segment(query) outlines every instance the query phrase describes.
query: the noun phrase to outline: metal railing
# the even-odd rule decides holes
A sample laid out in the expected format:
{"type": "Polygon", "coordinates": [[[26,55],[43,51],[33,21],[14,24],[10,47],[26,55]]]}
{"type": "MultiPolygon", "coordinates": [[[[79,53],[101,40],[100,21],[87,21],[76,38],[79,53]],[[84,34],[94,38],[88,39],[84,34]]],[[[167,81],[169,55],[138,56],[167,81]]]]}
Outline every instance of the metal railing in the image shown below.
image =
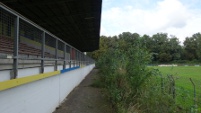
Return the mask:
{"type": "Polygon", "coordinates": [[[40,73],[44,73],[44,67],[49,65],[54,66],[54,71],[58,70],[58,65],[63,66],[63,69],[79,66],[86,65],[94,63],[94,60],[85,55],[85,54],[72,46],[68,44],[56,36],[52,34],[43,28],[14,11],[1,3],[0,4],[0,70],[4,70],[8,69],[14,71],[10,78],[13,79],[18,76],[18,69],[23,68],[40,67],[40,73]]]}

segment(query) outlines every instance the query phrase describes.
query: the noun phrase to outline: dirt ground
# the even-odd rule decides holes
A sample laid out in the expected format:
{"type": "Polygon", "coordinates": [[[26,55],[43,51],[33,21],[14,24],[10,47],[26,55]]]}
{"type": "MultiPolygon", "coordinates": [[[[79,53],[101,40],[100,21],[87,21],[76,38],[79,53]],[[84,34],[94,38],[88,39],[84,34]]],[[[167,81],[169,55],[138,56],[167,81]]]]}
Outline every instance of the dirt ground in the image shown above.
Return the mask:
{"type": "Polygon", "coordinates": [[[93,69],[87,76],[80,84],[80,85],[75,88],[67,97],[65,102],[52,113],[114,113],[111,106],[103,95],[102,89],[98,88],[96,88],[89,86],[95,81],[93,80],[97,79],[97,74],[98,70],[97,69],[93,69]]]}

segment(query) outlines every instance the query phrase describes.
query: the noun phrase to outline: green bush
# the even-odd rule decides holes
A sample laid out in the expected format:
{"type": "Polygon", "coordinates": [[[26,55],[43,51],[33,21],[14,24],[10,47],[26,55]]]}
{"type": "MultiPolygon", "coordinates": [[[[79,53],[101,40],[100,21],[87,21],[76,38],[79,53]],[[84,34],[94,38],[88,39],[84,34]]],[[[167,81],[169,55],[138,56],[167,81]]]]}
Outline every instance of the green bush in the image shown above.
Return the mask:
{"type": "Polygon", "coordinates": [[[115,47],[109,49],[101,56],[96,64],[99,69],[101,74],[100,79],[102,86],[106,89],[106,93],[109,100],[115,107],[118,113],[165,113],[184,112],[175,104],[175,100],[173,97],[171,82],[167,77],[162,77],[160,72],[158,70],[147,67],[151,60],[151,54],[148,53],[145,47],[141,44],[140,39],[138,39],[126,46],[122,45],[124,40],[120,40],[115,47]]]}

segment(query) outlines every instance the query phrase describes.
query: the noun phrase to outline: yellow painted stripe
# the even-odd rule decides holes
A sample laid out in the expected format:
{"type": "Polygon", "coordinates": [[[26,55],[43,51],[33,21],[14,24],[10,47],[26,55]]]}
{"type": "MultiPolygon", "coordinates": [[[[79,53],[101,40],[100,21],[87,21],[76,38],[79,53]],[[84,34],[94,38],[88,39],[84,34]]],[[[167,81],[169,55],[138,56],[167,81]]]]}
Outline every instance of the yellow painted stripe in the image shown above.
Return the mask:
{"type": "Polygon", "coordinates": [[[60,71],[53,71],[55,72],[51,72],[35,75],[30,76],[14,79],[6,81],[0,82],[0,91],[4,90],[18,86],[29,83],[35,81],[49,77],[60,74],[60,71]]]}

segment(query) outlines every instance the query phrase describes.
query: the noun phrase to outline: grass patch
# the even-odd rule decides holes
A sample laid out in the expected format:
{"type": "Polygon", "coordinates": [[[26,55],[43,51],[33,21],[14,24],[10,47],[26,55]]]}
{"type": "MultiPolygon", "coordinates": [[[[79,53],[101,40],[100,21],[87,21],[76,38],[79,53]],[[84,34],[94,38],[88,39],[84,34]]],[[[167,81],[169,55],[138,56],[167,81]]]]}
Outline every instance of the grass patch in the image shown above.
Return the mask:
{"type": "Polygon", "coordinates": [[[201,112],[199,109],[201,106],[200,98],[201,96],[201,67],[193,66],[187,66],[165,67],[159,67],[155,66],[154,68],[159,70],[162,74],[164,76],[169,75],[173,75],[174,79],[175,79],[176,89],[176,102],[177,104],[181,104],[185,109],[190,109],[194,104],[194,89],[192,84],[189,78],[191,78],[193,81],[195,85],[196,91],[196,102],[198,107],[198,111],[201,112]]]}
{"type": "Polygon", "coordinates": [[[201,67],[189,66],[179,66],[175,67],[153,67],[159,69],[159,71],[161,71],[163,75],[173,75],[175,78],[176,82],[176,86],[180,86],[188,90],[193,91],[193,86],[189,79],[189,78],[193,78],[192,79],[196,86],[196,92],[201,93],[201,89],[200,91],[201,85],[201,67]]]}

